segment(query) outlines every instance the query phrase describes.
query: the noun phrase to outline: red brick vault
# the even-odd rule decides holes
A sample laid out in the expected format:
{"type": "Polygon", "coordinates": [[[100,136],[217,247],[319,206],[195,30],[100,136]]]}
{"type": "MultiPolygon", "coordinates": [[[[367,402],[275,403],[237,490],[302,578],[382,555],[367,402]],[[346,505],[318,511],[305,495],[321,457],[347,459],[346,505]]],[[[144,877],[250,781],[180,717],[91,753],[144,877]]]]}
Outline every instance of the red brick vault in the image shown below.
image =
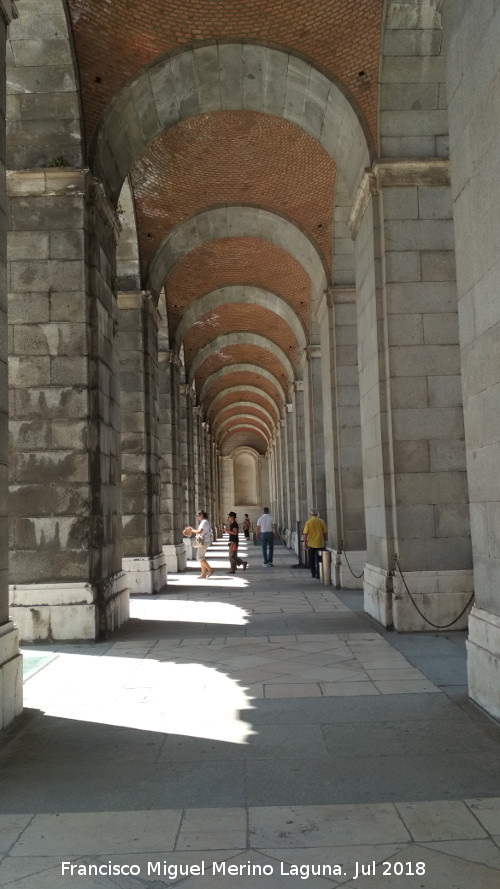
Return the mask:
{"type": "MultiPolygon", "coordinates": [[[[140,272],[143,289],[165,289],[168,336],[172,348],[184,348],[187,377],[194,382],[206,416],[225,453],[232,451],[232,423],[241,445],[241,430],[246,428],[249,444],[264,454],[274,421],[269,419],[269,397],[282,416],[289,386],[297,377],[301,353],[311,341],[311,302],[314,293],[331,283],[333,270],[333,223],[339,177],[335,161],[313,128],[301,125],[302,109],[310,122],[327,107],[330,84],[347,98],[360,122],[369,146],[376,141],[377,76],[383,0],[255,0],[251,3],[222,0],[112,0],[68,0],[82,91],[82,107],[89,165],[99,156],[103,122],[113,106],[117,115],[128,90],[134,91],[139,144],[114,165],[121,168],[113,192],[116,201],[122,180],[129,178],[136,220],[140,272]],[[176,111],[156,128],[145,120],[172,101],[176,111]],[[307,79],[304,109],[294,108],[294,79],[307,79]],[[156,109],[140,98],[144,91],[141,72],[146,72],[153,86],[156,109]],[[245,415],[252,426],[245,427],[241,418],[245,415]],[[263,94],[255,85],[263,79],[263,94]],[[243,44],[242,55],[233,48],[243,44]],[[165,67],[155,67],[164,57],[165,67]]],[[[122,142],[134,142],[129,115],[122,142]]]]}

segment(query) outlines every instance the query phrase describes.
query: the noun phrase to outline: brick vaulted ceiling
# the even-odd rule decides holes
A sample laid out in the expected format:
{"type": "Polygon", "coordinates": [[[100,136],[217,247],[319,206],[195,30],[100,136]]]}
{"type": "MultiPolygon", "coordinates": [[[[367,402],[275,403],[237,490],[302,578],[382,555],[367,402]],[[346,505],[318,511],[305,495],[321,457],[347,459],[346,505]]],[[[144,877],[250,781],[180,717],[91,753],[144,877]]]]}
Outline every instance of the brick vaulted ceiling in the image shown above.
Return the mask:
{"type": "MultiPolygon", "coordinates": [[[[90,146],[108,105],[124,85],[157,57],[205,44],[242,42],[264,45],[297,56],[340,85],[353,104],[371,140],[376,141],[377,76],[383,0],[139,0],[68,0],[81,86],[86,144],[90,146]]],[[[202,212],[225,205],[260,208],[294,224],[316,248],[328,276],[332,273],[332,225],[336,178],[335,163],[319,143],[293,123],[255,110],[211,111],[182,120],[155,139],[136,160],[129,177],[135,205],[141,273],[144,287],[159,247],[176,226],[202,212]]],[[[237,443],[241,445],[242,413],[248,417],[248,444],[265,453],[268,436],[256,433],[255,426],[263,426],[263,410],[272,415],[269,398],[282,410],[290,375],[280,356],[286,355],[295,369],[300,350],[297,336],[282,312],[273,314],[276,298],[285,303],[296,315],[307,342],[310,326],[311,280],[299,261],[287,250],[253,232],[228,234],[192,246],[168,272],[164,285],[171,342],[187,308],[202,297],[213,294],[213,307],[199,315],[184,336],[186,371],[189,376],[193,360],[212,341],[215,346],[193,373],[197,394],[203,390],[204,414],[210,422],[218,412],[214,431],[227,454],[231,449],[231,416],[238,427],[237,443]],[[262,298],[257,305],[227,301],[217,306],[217,293],[231,286],[259,288],[262,298]],[[241,341],[224,340],[225,334],[241,334],[241,341]]]]}

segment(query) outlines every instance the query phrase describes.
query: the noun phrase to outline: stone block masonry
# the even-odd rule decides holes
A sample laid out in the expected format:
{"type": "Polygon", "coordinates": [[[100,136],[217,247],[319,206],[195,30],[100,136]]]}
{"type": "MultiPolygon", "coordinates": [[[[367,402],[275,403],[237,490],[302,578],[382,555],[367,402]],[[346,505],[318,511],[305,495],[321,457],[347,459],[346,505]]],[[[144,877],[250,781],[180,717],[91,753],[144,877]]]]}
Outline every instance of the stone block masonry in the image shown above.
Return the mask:
{"type": "Polygon", "coordinates": [[[120,504],[120,418],[117,343],[117,310],[114,290],[114,258],[117,234],[115,215],[95,181],[84,171],[42,170],[8,174],[9,237],[13,244],[9,267],[10,343],[10,510],[10,574],[14,597],[13,613],[25,638],[51,638],[60,631],[62,638],[95,638],[117,625],[128,614],[121,566],[122,552],[120,504]],[[55,615],[64,611],[70,616],[66,621],[55,615]]]}
{"type": "MultiPolygon", "coordinates": [[[[369,571],[365,571],[365,610],[399,630],[423,630],[426,624],[410,602],[405,587],[394,574],[397,559],[422,610],[432,623],[443,626],[460,613],[472,593],[472,568],[464,435],[460,382],[460,360],[454,267],[446,258],[453,248],[451,196],[446,165],[437,159],[426,161],[392,161],[376,166],[371,183],[371,204],[366,206],[364,221],[357,230],[358,278],[358,319],[364,483],[369,571]],[[444,589],[443,576],[448,584],[450,575],[455,576],[453,589],[444,589]],[[411,257],[405,268],[405,256],[411,257]]],[[[455,628],[466,625],[466,612],[455,628]]]]}
{"type": "Polygon", "coordinates": [[[121,403],[122,482],[123,563],[129,589],[136,593],[157,593],[166,585],[166,566],[161,548],[159,450],[159,424],[158,311],[149,293],[140,292],[122,292],[118,293],[121,403]]]}

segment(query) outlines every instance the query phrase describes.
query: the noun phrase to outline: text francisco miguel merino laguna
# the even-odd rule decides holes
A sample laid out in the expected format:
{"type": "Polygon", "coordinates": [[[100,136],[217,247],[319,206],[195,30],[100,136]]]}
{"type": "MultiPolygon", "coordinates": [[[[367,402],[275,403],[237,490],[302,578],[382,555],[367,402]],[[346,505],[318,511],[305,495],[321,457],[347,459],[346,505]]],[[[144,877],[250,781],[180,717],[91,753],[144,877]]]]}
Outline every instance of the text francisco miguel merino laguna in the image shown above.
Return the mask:
{"type": "Polygon", "coordinates": [[[349,876],[353,879],[377,876],[413,876],[425,874],[425,862],[386,861],[380,862],[373,861],[368,863],[354,862],[353,873],[348,875],[342,864],[290,864],[282,861],[276,864],[257,864],[250,862],[236,864],[225,861],[206,862],[202,860],[199,864],[171,864],[166,860],[147,861],[145,867],[138,864],[116,864],[110,860],[102,863],[75,863],[68,861],[61,861],[61,872],[63,876],[79,877],[124,875],[129,876],[165,876],[171,879],[188,876],[201,876],[208,875],[257,877],[270,876],[297,876],[305,880],[313,876],[349,876]]]}

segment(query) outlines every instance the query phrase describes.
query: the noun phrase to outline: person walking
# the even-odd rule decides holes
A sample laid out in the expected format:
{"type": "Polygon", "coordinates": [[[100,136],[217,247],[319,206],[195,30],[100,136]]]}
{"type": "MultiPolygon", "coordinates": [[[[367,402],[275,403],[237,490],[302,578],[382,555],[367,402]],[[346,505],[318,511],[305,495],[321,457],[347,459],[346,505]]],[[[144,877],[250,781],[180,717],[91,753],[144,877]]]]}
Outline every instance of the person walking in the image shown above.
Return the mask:
{"type": "Polygon", "coordinates": [[[256,525],[256,529],[257,540],[261,540],[263,560],[264,566],[273,567],[274,538],[277,533],[277,527],[274,518],[269,512],[269,507],[264,507],[263,513],[258,519],[256,525]]]}
{"type": "Polygon", "coordinates": [[[242,525],[242,529],[246,540],[249,540],[250,536],[250,531],[251,523],[248,514],[244,514],[244,519],[242,525]]]}
{"type": "Polygon", "coordinates": [[[309,518],[305,524],[303,531],[303,538],[304,550],[308,550],[309,556],[309,564],[312,577],[319,579],[319,553],[324,549],[327,536],[327,527],[324,521],[320,518],[317,509],[311,509],[309,513],[309,518]]]}
{"type": "Polygon", "coordinates": [[[239,534],[239,527],[236,519],[237,517],[235,512],[228,512],[228,524],[227,528],[229,535],[229,553],[230,569],[226,574],[235,574],[237,566],[241,565],[245,571],[249,562],[243,560],[238,556],[239,534]]]}
{"type": "Polygon", "coordinates": [[[198,527],[195,529],[192,527],[185,528],[183,533],[186,537],[193,533],[196,537],[197,542],[196,553],[196,559],[200,564],[200,574],[197,579],[208,578],[213,574],[213,569],[205,558],[205,555],[211,543],[211,539],[210,524],[208,520],[208,516],[206,512],[200,510],[197,515],[198,521],[198,527]]]}

